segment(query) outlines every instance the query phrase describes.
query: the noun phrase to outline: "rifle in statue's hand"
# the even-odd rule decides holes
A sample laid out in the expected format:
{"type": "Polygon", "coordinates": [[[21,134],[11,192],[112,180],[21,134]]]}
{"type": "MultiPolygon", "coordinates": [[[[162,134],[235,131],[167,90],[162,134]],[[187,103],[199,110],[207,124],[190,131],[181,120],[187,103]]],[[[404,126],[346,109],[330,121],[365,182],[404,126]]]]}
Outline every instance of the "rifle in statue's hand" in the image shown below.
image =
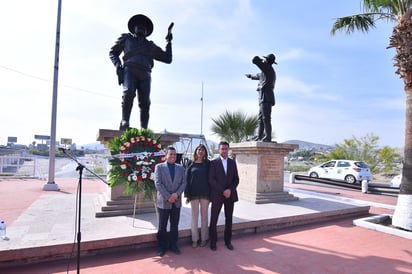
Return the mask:
{"type": "Polygon", "coordinates": [[[174,21],[173,23],[172,21],[168,28],[168,32],[167,33],[166,38],[165,38],[168,43],[172,41],[173,37],[172,30],[174,25],[174,21]]]}

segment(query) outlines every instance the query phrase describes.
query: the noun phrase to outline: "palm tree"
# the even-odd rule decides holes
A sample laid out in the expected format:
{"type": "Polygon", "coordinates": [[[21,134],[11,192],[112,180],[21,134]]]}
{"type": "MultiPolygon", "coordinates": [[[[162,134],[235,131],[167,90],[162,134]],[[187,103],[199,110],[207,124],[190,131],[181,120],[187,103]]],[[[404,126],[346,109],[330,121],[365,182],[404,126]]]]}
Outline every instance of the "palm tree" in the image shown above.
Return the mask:
{"type": "Polygon", "coordinates": [[[234,112],[232,113],[226,110],[225,112],[215,119],[212,118],[213,123],[211,129],[211,130],[221,138],[225,140],[230,143],[232,142],[236,143],[248,140],[253,136],[255,132],[258,125],[258,116],[256,115],[248,116],[244,113],[240,111],[234,112]]]}
{"type": "Polygon", "coordinates": [[[402,172],[402,181],[395,211],[392,220],[392,225],[401,228],[412,231],[412,22],[411,18],[412,12],[411,8],[412,0],[362,0],[362,5],[364,13],[340,18],[336,19],[331,31],[332,36],[339,30],[346,30],[347,35],[357,30],[367,33],[374,26],[376,21],[382,19],[389,21],[394,22],[394,26],[393,31],[388,48],[395,48],[394,65],[397,69],[396,72],[404,82],[404,88],[406,96],[406,120],[405,133],[404,156],[404,162],[402,172]]]}

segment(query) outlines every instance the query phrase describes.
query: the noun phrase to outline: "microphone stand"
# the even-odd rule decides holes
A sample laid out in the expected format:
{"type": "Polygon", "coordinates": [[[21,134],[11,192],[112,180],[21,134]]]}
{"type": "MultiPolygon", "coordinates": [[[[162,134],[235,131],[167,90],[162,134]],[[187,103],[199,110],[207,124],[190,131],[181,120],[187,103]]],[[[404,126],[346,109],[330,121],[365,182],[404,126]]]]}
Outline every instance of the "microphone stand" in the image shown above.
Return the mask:
{"type": "Polygon", "coordinates": [[[81,163],[79,161],[76,157],[72,155],[67,153],[67,149],[63,148],[59,148],[59,150],[63,152],[64,156],[65,155],[77,163],[78,165],[76,169],[79,173],[79,189],[78,194],[79,192],[78,207],[78,214],[77,227],[78,225],[77,232],[77,273],[80,273],[80,266],[81,236],[81,205],[82,185],[82,181],[83,169],[85,169],[98,178],[103,182],[108,185],[110,184],[107,181],[97,174],[89,169],[81,163]]]}

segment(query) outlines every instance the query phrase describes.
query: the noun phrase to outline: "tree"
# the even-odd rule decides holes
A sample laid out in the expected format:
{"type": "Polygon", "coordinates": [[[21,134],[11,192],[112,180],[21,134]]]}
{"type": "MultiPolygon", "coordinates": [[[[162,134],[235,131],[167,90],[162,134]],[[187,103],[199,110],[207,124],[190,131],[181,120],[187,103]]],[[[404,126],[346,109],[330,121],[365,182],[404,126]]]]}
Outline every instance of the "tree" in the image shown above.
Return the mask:
{"type": "Polygon", "coordinates": [[[405,133],[404,156],[404,162],[402,172],[402,181],[396,207],[392,220],[392,225],[402,228],[406,230],[412,231],[412,45],[411,41],[412,33],[412,21],[411,17],[412,13],[412,0],[361,0],[363,13],[339,18],[335,22],[331,30],[332,36],[339,30],[346,30],[347,35],[357,30],[367,33],[370,29],[375,27],[375,22],[382,19],[395,23],[388,48],[395,48],[394,65],[397,69],[396,72],[404,82],[404,89],[406,96],[406,120],[405,133]]]}
{"type": "Polygon", "coordinates": [[[344,139],[344,142],[341,144],[336,144],[335,149],[325,156],[328,160],[333,159],[346,159],[362,161],[366,162],[373,173],[382,172],[387,172],[391,171],[395,166],[394,161],[401,156],[396,152],[396,149],[385,146],[383,148],[379,148],[378,145],[379,137],[373,134],[367,134],[367,135],[359,139],[355,137],[351,139],[344,139]]]}
{"type": "Polygon", "coordinates": [[[232,113],[227,110],[216,119],[212,118],[213,123],[211,128],[212,132],[216,134],[221,138],[225,140],[230,143],[232,142],[236,143],[249,140],[254,134],[257,128],[258,124],[258,116],[256,115],[248,116],[244,113],[240,111],[234,112],[232,113]]]}
{"type": "Polygon", "coordinates": [[[397,153],[395,148],[391,148],[387,146],[386,146],[381,149],[380,149],[378,157],[381,159],[382,169],[383,172],[391,172],[396,166],[395,161],[397,161],[402,156],[397,153]]]}

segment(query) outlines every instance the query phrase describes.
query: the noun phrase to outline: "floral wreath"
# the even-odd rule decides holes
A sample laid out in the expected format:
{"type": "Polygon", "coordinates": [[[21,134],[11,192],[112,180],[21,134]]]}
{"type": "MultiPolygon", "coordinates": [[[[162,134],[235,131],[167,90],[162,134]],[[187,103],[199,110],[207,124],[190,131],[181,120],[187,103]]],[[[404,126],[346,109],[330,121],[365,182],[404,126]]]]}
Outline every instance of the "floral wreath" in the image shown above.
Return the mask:
{"type": "Polygon", "coordinates": [[[112,158],[109,161],[111,168],[109,171],[109,181],[111,187],[124,184],[126,194],[136,194],[142,192],[144,193],[144,199],[152,199],[153,195],[156,190],[154,182],[154,177],[155,165],[164,161],[165,154],[159,141],[160,138],[156,138],[151,130],[145,129],[137,129],[133,128],[125,131],[121,137],[116,137],[109,143],[109,147],[112,158]]]}

